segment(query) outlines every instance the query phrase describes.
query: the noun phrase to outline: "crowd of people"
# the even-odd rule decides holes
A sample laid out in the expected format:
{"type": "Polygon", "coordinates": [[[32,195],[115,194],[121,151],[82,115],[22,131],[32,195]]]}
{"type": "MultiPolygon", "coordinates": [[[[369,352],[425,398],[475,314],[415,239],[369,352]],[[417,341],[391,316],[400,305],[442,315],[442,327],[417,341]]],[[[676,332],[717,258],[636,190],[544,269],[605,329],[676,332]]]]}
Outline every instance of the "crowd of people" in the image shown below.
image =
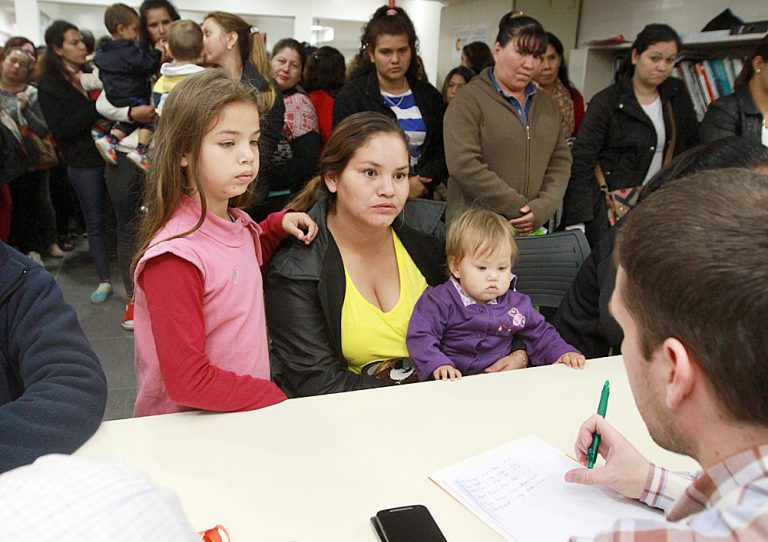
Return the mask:
{"type": "MultiPolygon", "coordinates": [[[[733,392],[710,385],[726,364],[737,377],[767,385],[764,340],[746,321],[724,346],[711,343],[709,317],[760,320],[767,310],[764,286],[739,305],[740,317],[690,290],[678,308],[673,284],[707,272],[706,289],[736,272],[707,265],[711,258],[675,232],[698,236],[711,218],[726,230],[744,226],[758,246],[732,248],[734,265],[765,253],[765,211],[768,165],[768,38],[764,38],[745,64],[734,93],[714,102],[700,125],[684,84],[671,75],[682,43],[668,24],[649,24],[639,33],[613,83],[586,102],[568,77],[562,42],[536,19],[514,11],[502,16],[493,44],[469,43],[438,91],[423,73],[414,25],[404,8],[381,6],[365,25],[349,77],[340,51],[280,38],[269,55],[261,31],[233,13],[212,11],[199,21],[182,20],[170,0],[145,0],[137,10],[120,3],[104,12],[108,36],[90,51],[79,28],[61,19],[48,26],[42,55],[27,38],[8,39],[0,56],[0,133],[4,159],[0,182],[0,239],[15,248],[0,244],[0,320],[5,321],[0,374],[0,428],[25,437],[7,443],[0,430],[0,472],[27,464],[45,453],[73,451],[96,430],[104,410],[107,385],[97,359],[52,278],[41,269],[41,252],[60,259],[71,248],[70,223],[81,217],[98,282],[90,301],[103,304],[112,294],[109,237],[115,234],[119,272],[129,298],[121,325],[134,332],[137,393],[134,415],[145,416],[197,409],[226,412],[261,409],[297,397],[475,375],[559,363],[579,370],[592,358],[623,353],[634,391],[652,381],[656,387],[635,395],[646,422],[664,446],[696,457],[706,469],[718,462],[695,447],[705,437],[687,426],[693,408],[705,408],[736,436],[747,425],[763,436],[768,422],[763,399],[739,408],[730,406],[733,392]],[[556,313],[547,320],[515,286],[516,235],[547,235],[559,229],[581,229],[593,250],[556,313]],[[658,425],[666,385],[666,422],[691,442],[683,447],[658,425]],[[683,369],[646,369],[648,360],[683,369]],[[679,253],[678,258],[655,258],[655,251],[679,253]],[[652,290],[666,281],[663,295],[652,290]]],[[[575,470],[568,481],[602,483],[647,503],[658,474],[603,419],[590,419],[576,441],[580,460],[595,429],[618,457],[593,474],[575,470]],[[611,471],[654,474],[650,482],[620,484],[611,471]]],[[[696,532],[719,532],[714,524],[691,519],[687,527],[696,532]]]]}

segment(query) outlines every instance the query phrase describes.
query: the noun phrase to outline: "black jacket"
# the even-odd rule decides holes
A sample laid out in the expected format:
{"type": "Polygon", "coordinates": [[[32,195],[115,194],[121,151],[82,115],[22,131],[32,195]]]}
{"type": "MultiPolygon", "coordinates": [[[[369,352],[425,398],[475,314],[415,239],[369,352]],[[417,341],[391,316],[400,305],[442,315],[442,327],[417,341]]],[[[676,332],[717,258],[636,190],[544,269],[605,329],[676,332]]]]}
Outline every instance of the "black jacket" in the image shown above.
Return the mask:
{"type": "Polygon", "coordinates": [[[99,69],[99,76],[103,84],[107,98],[112,105],[119,107],[152,104],[151,97],[152,90],[151,79],[159,69],[161,56],[159,51],[155,49],[149,49],[130,40],[105,40],[94,58],[94,63],[99,69]]]}
{"type": "MultiPolygon", "coordinates": [[[[272,344],[271,357],[273,379],[289,397],[305,396],[385,386],[385,382],[366,375],[358,375],[350,372],[342,353],[341,314],[345,293],[345,273],[339,250],[326,224],[326,203],[318,203],[308,212],[320,228],[314,241],[308,246],[290,238],[273,257],[265,271],[265,306],[272,344]]],[[[402,243],[430,286],[445,282],[444,226],[441,219],[445,204],[427,200],[409,200],[403,214],[394,221],[393,227],[402,243]]]]}
{"type": "Polygon", "coordinates": [[[60,151],[63,153],[66,163],[71,166],[86,168],[104,168],[104,162],[96,148],[90,132],[92,124],[101,117],[96,110],[95,105],[88,97],[80,92],[60,74],[44,74],[38,86],[38,99],[48,126],[60,151]]]}
{"type": "MultiPolygon", "coordinates": [[[[564,340],[578,349],[588,358],[604,357],[610,354],[619,354],[623,337],[621,328],[609,312],[608,307],[616,282],[616,269],[612,259],[616,228],[610,228],[582,265],[575,279],[553,318],[552,323],[564,340]]],[[[621,226],[622,222],[618,222],[617,227],[621,226]]]]}
{"type": "MultiPolygon", "coordinates": [[[[651,120],[645,113],[636,98],[631,80],[622,80],[595,95],[590,102],[576,138],[573,154],[573,161],[570,180],[564,199],[562,226],[591,222],[596,218],[603,221],[605,212],[599,210],[602,200],[594,176],[595,165],[599,161],[610,190],[633,187],[642,184],[654,155],[657,136],[651,120]]],[[[670,142],[671,130],[666,104],[671,103],[677,130],[677,141],[673,154],[677,155],[698,144],[698,124],[691,100],[682,81],[671,77],[658,86],[664,113],[666,138],[665,153],[670,142]]]]}
{"type": "Polygon", "coordinates": [[[40,456],[52,453],[73,453],[98,429],[103,416],[107,395],[107,383],[98,359],[79,326],[75,312],[65,301],[53,277],[26,257],[0,242],[0,473],[32,462],[40,456]]]}
{"type": "Polygon", "coordinates": [[[28,168],[28,159],[26,154],[20,143],[16,138],[13,132],[0,122],[0,185],[15,179],[24,174],[28,168]]]}
{"type": "Polygon", "coordinates": [[[706,144],[721,138],[731,136],[742,136],[761,142],[763,118],[762,113],[755,103],[746,85],[736,88],[733,94],[719,98],[711,104],[700,126],[700,132],[702,143],[706,144]]]}
{"type": "MultiPolygon", "coordinates": [[[[432,182],[426,185],[431,194],[437,184],[446,182],[448,174],[443,141],[443,118],[445,109],[442,96],[439,91],[430,84],[408,77],[408,83],[426,126],[426,136],[422,152],[416,167],[416,173],[422,177],[432,179],[432,182]]],[[[333,124],[334,128],[345,118],[355,113],[366,111],[380,112],[396,120],[395,114],[385,102],[381,93],[375,69],[366,74],[350,81],[342,88],[335,100],[333,112],[333,124]]]]}
{"type": "MultiPolygon", "coordinates": [[[[260,116],[260,128],[261,132],[259,140],[260,164],[259,181],[256,188],[256,200],[262,200],[266,198],[268,191],[268,184],[265,178],[270,165],[270,161],[276,150],[282,135],[284,121],[285,107],[283,94],[275,81],[271,81],[271,86],[276,94],[273,106],[266,114],[260,116]]],[[[244,66],[241,82],[251,85],[261,92],[265,90],[270,82],[248,61],[244,66]]]]}

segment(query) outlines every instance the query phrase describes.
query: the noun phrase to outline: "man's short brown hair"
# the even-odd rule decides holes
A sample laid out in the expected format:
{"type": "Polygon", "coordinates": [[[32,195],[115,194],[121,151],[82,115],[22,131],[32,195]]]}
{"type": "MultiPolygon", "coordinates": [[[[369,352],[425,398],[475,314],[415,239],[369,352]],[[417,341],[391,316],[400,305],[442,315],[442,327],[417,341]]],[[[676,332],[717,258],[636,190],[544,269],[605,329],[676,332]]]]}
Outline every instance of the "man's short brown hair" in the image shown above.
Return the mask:
{"type": "Polygon", "coordinates": [[[104,15],[104,23],[109,33],[113,35],[116,33],[120,24],[127,26],[134,22],[139,22],[139,15],[133,8],[121,3],[116,3],[107,8],[104,15]]]}
{"type": "Polygon", "coordinates": [[[191,20],[179,20],[172,23],[169,28],[168,35],[168,47],[174,59],[191,62],[196,61],[201,57],[203,49],[203,35],[199,24],[191,20]]]}
{"type": "Polygon", "coordinates": [[[653,351],[669,336],[680,340],[697,359],[725,413],[742,422],[768,425],[768,258],[768,177],[743,169],[725,169],[699,173],[661,189],[651,195],[625,218],[617,234],[615,260],[627,277],[620,294],[629,313],[636,322],[640,348],[645,358],[650,359],[653,351]]]}

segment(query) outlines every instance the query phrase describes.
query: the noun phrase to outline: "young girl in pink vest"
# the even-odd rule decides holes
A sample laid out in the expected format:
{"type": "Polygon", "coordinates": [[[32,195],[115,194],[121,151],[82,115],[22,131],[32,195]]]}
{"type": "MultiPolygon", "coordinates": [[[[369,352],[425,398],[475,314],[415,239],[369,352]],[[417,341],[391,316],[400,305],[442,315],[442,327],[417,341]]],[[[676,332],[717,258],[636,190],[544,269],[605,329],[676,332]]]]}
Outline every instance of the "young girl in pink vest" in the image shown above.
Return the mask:
{"type": "Polygon", "coordinates": [[[261,270],[278,244],[290,234],[309,244],[317,232],[317,225],[304,213],[283,212],[273,214],[258,225],[240,208],[248,206],[259,167],[259,114],[256,90],[232,80],[218,70],[207,70],[180,83],[169,95],[154,139],[156,147],[145,193],[146,212],[135,263],[135,365],[138,387],[134,416],[145,416],[189,410],[236,411],[259,409],[285,400],[285,396],[270,378],[261,270]]]}

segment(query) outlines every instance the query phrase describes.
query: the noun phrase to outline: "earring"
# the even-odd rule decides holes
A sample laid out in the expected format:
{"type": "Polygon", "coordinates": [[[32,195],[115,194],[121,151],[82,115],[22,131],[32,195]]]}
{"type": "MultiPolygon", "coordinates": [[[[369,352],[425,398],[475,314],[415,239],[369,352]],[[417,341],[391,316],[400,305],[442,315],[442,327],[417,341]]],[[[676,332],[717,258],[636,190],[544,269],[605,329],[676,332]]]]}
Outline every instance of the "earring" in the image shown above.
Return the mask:
{"type": "Polygon", "coordinates": [[[231,50],[232,49],[232,45],[230,44],[227,45],[227,50],[231,50]]]}
{"type": "Polygon", "coordinates": [[[756,69],[755,73],[759,74],[760,72],[761,74],[761,69],[756,69]]]}

